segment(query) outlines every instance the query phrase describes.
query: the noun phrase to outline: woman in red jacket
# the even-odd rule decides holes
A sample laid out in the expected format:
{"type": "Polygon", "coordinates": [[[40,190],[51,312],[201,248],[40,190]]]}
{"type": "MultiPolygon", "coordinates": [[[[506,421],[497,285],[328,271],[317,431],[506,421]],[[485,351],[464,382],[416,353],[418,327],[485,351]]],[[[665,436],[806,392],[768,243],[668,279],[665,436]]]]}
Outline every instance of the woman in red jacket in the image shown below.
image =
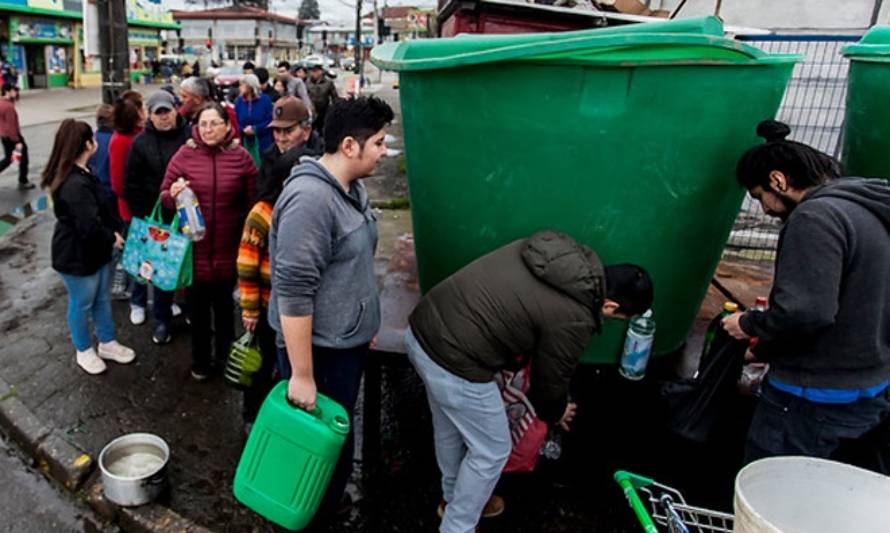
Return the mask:
{"type": "Polygon", "coordinates": [[[196,381],[203,381],[209,378],[211,371],[211,330],[215,338],[215,357],[220,361],[227,356],[234,334],[234,303],[232,294],[237,278],[236,261],[244,219],[253,200],[257,170],[249,153],[233,138],[234,134],[228,113],[220,104],[213,102],[205,105],[196,115],[191,138],[170,160],[161,189],[161,198],[166,207],[175,209],[175,198],[186,186],[190,187],[198,199],[206,226],[206,235],[194,245],[194,282],[187,292],[191,318],[193,363],[191,374],[196,381]],[[211,328],[211,312],[213,316],[213,328],[211,328]]]}
{"type": "Polygon", "coordinates": [[[109,166],[112,189],[117,197],[119,215],[124,223],[129,223],[132,217],[124,197],[125,169],[127,158],[134,138],[142,131],[146,117],[142,95],[135,91],[126,91],[120,95],[113,105],[113,117],[114,131],[109,142],[109,166]]]}
{"type": "MultiPolygon", "coordinates": [[[[142,95],[135,91],[125,91],[117,99],[114,104],[112,117],[114,130],[110,138],[108,146],[108,162],[111,187],[117,198],[117,213],[126,226],[131,222],[132,216],[124,196],[124,192],[126,180],[125,169],[128,156],[134,139],[142,131],[146,117],[142,95]]],[[[139,298],[131,298],[129,319],[133,325],[142,325],[145,321],[145,305],[138,302],[139,298]]]]}

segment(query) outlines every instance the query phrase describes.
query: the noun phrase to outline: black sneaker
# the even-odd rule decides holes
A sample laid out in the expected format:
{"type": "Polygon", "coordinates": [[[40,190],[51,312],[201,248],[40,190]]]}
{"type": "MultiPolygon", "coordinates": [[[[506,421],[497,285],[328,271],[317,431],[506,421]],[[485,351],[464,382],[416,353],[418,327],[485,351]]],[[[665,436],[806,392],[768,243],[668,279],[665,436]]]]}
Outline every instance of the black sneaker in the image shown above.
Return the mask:
{"type": "Polygon", "coordinates": [[[195,381],[200,382],[205,382],[211,377],[211,373],[210,369],[204,366],[200,365],[193,365],[191,371],[191,376],[195,381]]]}
{"type": "Polygon", "coordinates": [[[27,190],[31,190],[35,188],[36,187],[34,183],[29,182],[25,182],[23,183],[19,183],[18,185],[18,189],[22,191],[27,190]]]}
{"type": "Polygon", "coordinates": [[[158,324],[155,328],[152,337],[152,339],[155,344],[162,345],[168,344],[172,340],[172,336],[167,326],[162,324],[158,324]]]}

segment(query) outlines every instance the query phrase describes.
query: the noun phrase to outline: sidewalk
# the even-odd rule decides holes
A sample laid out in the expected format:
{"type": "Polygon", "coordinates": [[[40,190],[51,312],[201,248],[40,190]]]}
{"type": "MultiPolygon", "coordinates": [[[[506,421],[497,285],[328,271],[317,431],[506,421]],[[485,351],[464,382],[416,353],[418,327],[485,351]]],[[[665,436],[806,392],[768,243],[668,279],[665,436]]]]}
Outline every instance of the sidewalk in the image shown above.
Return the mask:
{"type": "MultiPolygon", "coordinates": [[[[91,487],[99,476],[94,465],[104,444],[125,433],[143,431],[158,434],[167,441],[173,453],[169,473],[171,492],[161,503],[191,521],[221,531],[274,531],[265,521],[233,500],[232,479],[244,442],[241,415],[241,394],[225,385],[221,377],[201,385],[190,379],[190,338],[182,318],[174,320],[175,338],[169,346],[159,347],[150,342],[151,324],[136,327],[129,324],[127,302],[113,303],[119,341],[134,348],[139,356],[132,365],[109,364],[107,373],[93,378],[77,368],[65,321],[67,298],[59,277],[49,266],[49,250],[54,220],[48,212],[28,218],[0,240],[0,256],[8,267],[0,275],[0,296],[7,306],[0,319],[0,332],[5,340],[0,351],[0,411],[21,446],[47,463],[52,476],[74,490],[91,487]],[[10,401],[18,403],[33,416],[10,415],[10,401]],[[55,457],[50,447],[62,450],[55,457]]],[[[411,230],[406,211],[379,212],[381,235],[391,243],[395,236],[411,230]]],[[[169,518],[169,514],[159,513],[157,506],[138,507],[138,513],[169,518]]],[[[392,250],[392,245],[382,245],[383,255],[392,250]]],[[[385,263],[389,258],[382,255],[377,259],[385,263]]]]}
{"type": "MultiPolygon", "coordinates": [[[[101,103],[101,90],[97,88],[76,89],[64,88],[56,89],[37,89],[22,92],[16,106],[19,116],[21,127],[25,127],[60,121],[67,118],[76,118],[93,117],[97,106],[101,103]]],[[[133,89],[146,94],[158,89],[160,85],[141,85],[134,85],[133,89]]]]}

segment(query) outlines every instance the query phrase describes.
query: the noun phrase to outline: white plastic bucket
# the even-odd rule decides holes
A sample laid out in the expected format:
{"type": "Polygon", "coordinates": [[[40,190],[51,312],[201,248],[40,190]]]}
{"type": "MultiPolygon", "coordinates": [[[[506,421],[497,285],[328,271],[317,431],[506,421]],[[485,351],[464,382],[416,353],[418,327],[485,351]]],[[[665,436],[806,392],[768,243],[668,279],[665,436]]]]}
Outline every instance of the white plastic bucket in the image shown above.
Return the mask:
{"type": "Polygon", "coordinates": [[[890,477],[833,461],[803,457],[774,457],[753,462],[740,470],[735,483],[735,533],[841,533],[845,532],[868,533],[890,533],[890,477]]]}

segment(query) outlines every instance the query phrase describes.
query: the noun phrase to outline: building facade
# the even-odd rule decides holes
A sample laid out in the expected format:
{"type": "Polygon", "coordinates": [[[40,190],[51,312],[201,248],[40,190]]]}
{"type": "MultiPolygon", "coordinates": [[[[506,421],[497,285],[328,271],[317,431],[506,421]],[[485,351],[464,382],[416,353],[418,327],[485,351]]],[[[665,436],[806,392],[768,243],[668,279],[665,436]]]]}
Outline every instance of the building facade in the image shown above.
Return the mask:
{"type": "MultiPolygon", "coordinates": [[[[85,48],[86,34],[97,33],[98,28],[91,30],[89,25],[97,22],[89,17],[85,29],[84,14],[90,11],[84,5],[85,0],[0,0],[0,40],[3,44],[0,55],[3,60],[15,66],[19,76],[18,83],[24,89],[64,87],[68,86],[79,87],[99,86],[102,81],[96,45],[85,48]]],[[[145,65],[160,54],[164,45],[164,31],[179,28],[158,2],[143,0],[127,0],[131,69],[135,76],[145,69],[145,65]]]]}
{"type": "Polygon", "coordinates": [[[258,66],[271,66],[278,60],[296,60],[299,56],[298,37],[298,27],[304,25],[299,20],[272,13],[256,7],[241,6],[197,11],[173,11],[173,19],[181,25],[180,38],[181,53],[187,56],[194,56],[220,64],[226,61],[244,62],[249,60],[258,66]]]}

